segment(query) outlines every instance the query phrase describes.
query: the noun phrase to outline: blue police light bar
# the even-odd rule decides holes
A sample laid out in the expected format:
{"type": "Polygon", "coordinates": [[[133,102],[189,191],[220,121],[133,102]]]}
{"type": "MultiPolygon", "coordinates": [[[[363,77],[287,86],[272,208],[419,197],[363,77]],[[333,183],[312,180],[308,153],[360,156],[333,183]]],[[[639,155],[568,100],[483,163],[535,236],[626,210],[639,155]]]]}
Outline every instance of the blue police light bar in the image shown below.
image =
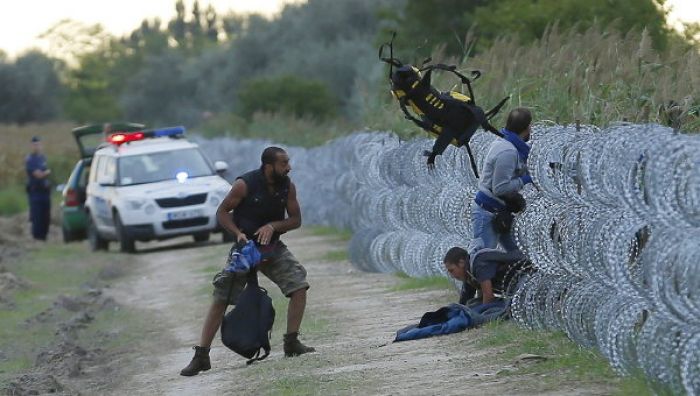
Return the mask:
{"type": "Polygon", "coordinates": [[[178,126],[174,127],[170,127],[155,129],[152,130],[153,135],[151,136],[156,137],[173,136],[184,135],[185,133],[185,127],[183,126],[178,126]]]}

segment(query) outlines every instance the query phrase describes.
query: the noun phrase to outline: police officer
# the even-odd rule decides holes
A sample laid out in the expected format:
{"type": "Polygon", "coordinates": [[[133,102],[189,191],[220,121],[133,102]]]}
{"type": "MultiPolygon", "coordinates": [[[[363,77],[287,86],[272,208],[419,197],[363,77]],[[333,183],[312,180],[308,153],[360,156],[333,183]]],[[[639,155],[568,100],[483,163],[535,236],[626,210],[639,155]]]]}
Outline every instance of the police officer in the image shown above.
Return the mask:
{"type": "Polygon", "coordinates": [[[32,224],[32,235],[35,240],[46,240],[48,232],[50,220],[50,183],[48,178],[51,173],[47,166],[46,159],[42,152],[41,140],[37,135],[31,138],[32,152],[26,157],[25,166],[28,178],[27,187],[30,210],[30,220],[32,224]]]}

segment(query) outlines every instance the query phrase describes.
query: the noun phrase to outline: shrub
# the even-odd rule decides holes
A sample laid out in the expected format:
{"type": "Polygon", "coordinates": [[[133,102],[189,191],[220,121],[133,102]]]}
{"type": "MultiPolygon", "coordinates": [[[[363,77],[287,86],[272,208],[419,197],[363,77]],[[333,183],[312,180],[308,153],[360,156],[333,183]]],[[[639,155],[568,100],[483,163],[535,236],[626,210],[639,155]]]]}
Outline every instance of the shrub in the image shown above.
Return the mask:
{"type": "Polygon", "coordinates": [[[0,216],[12,215],[18,213],[20,213],[27,210],[28,206],[27,196],[23,185],[14,185],[12,186],[7,186],[0,191],[0,216]]]}
{"type": "Polygon", "coordinates": [[[279,77],[255,79],[249,81],[244,85],[239,93],[240,108],[239,113],[248,120],[252,119],[253,114],[257,112],[276,113],[281,113],[298,117],[308,117],[322,119],[327,119],[337,115],[337,102],[325,84],[317,81],[288,75],[279,77]]]}

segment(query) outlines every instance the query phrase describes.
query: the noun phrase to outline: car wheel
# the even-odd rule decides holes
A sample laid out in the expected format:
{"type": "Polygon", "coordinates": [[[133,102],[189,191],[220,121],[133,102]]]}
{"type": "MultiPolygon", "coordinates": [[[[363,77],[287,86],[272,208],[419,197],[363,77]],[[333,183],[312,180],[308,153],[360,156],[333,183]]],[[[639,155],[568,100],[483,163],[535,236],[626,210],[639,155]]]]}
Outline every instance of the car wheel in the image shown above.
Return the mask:
{"type": "Polygon", "coordinates": [[[62,238],[64,243],[68,243],[74,240],[75,238],[73,234],[67,229],[65,225],[62,225],[62,238]]]}
{"type": "Polygon", "coordinates": [[[231,243],[235,242],[235,236],[227,231],[223,229],[222,234],[222,241],[225,243],[231,243]]]}
{"type": "Polygon", "coordinates": [[[124,226],[118,213],[115,213],[114,221],[117,235],[118,239],[119,239],[120,249],[121,252],[130,253],[135,253],[135,240],[128,235],[124,226]]]}
{"type": "Polygon", "coordinates": [[[193,234],[193,237],[195,242],[205,242],[209,240],[210,238],[210,233],[208,232],[203,232],[199,233],[193,234]]]}
{"type": "Polygon", "coordinates": [[[88,212],[87,219],[87,237],[91,251],[108,250],[109,242],[100,236],[92,218],[88,212]]]}

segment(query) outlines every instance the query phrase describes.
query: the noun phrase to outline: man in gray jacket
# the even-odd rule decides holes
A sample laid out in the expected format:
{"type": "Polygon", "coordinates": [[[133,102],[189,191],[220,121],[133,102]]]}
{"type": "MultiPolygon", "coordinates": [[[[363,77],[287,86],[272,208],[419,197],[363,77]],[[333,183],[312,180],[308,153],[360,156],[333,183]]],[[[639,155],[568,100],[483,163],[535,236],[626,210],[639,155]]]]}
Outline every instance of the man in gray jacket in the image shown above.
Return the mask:
{"type": "Polygon", "coordinates": [[[532,179],[528,172],[526,163],[530,148],[526,142],[530,139],[532,116],[528,109],[520,107],[513,110],[508,115],[506,127],[501,130],[504,138],[499,138],[491,144],[482,168],[478,191],[473,204],[471,213],[474,239],[470,248],[470,252],[483,248],[496,248],[498,242],[505,251],[518,250],[511,233],[498,233],[493,226],[493,219],[500,212],[507,210],[505,198],[519,192],[527,183],[532,183],[532,179]]]}

